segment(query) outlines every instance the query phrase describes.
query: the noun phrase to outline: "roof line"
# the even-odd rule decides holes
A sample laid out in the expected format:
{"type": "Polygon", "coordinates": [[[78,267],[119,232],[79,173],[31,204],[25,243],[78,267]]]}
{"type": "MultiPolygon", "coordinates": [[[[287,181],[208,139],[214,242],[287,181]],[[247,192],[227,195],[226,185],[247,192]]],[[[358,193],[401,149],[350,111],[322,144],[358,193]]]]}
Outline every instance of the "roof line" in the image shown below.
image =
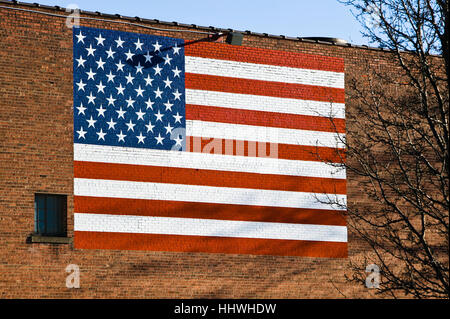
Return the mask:
{"type": "MultiPolygon", "coordinates": [[[[173,32],[188,32],[200,34],[217,35],[221,36],[225,33],[218,33],[206,32],[195,30],[166,29],[130,22],[119,20],[113,20],[101,18],[93,17],[85,17],[80,16],[79,19],[83,19],[101,21],[106,22],[127,24],[153,30],[173,32]]],[[[53,13],[43,11],[27,9],[9,6],[5,6],[1,5],[1,3],[5,3],[7,1],[0,0],[0,4],[0,8],[22,11],[23,12],[36,13],[50,16],[54,17],[58,17],[65,18],[70,17],[70,15],[53,13]]],[[[44,6],[36,4],[40,8],[44,6]]],[[[114,16],[114,18],[120,18],[120,16],[114,16]]]]}
{"type": "MultiPolygon", "coordinates": [[[[357,45],[345,42],[346,43],[327,41],[305,37],[293,37],[282,35],[276,35],[265,33],[261,33],[253,32],[248,30],[244,31],[232,29],[227,29],[210,26],[199,26],[195,24],[187,24],[176,22],[161,21],[157,19],[150,19],[138,17],[123,16],[119,14],[110,14],[97,11],[93,12],[79,9],[80,14],[91,15],[104,18],[101,20],[109,22],[130,24],[145,28],[165,31],[178,32],[187,32],[200,33],[214,35],[232,32],[238,32],[242,34],[277,39],[281,39],[308,43],[317,44],[329,45],[379,51],[390,52],[394,52],[393,50],[365,45],[357,45]],[[181,27],[186,28],[191,28],[195,30],[160,29],[160,28],[130,22],[128,23],[115,20],[106,20],[105,18],[123,19],[125,20],[164,25],[181,27]]],[[[31,3],[14,0],[0,0],[0,4],[17,5],[32,7],[56,11],[68,12],[66,8],[58,6],[52,6],[35,3],[31,3]]],[[[46,13],[43,11],[31,11],[38,13],[46,13]]],[[[79,17],[82,19],[93,19],[95,18],[79,17]]],[[[4,8],[14,8],[12,7],[1,7],[4,8]]]]}

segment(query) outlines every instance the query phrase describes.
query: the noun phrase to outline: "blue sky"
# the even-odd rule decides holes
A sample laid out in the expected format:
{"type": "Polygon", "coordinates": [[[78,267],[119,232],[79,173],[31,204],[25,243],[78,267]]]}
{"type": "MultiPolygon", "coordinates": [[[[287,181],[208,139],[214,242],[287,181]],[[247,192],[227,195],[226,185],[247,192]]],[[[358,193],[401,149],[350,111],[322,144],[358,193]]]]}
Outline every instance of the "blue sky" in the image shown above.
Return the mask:
{"type": "Polygon", "coordinates": [[[42,0],[38,3],[49,5],[58,5],[65,8],[71,4],[77,4],[80,9],[132,16],[169,21],[175,21],[183,23],[251,31],[279,35],[308,37],[309,36],[318,36],[342,38],[354,44],[368,44],[367,40],[362,37],[360,33],[361,27],[350,12],[350,7],[347,7],[335,0],[233,0],[222,1],[202,0],[136,0],[122,1],[100,0],[95,1],[89,0],[42,0]]]}

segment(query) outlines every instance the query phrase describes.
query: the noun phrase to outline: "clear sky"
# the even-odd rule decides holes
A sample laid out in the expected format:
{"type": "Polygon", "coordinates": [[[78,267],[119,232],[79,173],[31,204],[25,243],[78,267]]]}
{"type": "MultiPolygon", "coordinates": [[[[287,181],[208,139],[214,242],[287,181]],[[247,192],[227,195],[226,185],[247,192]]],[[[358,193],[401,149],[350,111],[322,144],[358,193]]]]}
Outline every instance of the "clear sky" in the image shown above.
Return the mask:
{"type": "Polygon", "coordinates": [[[62,7],[67,7],[71,4],[76,4],[82,10],[96,11],[129,16],[137,16],[150,19],[158,19],[164,21],[176,21],[181,23],[228,28],[280,35],[305,37],[312,36],[332,37],[341,38],[355,44],[368,44],[367,40],[362,37],[360,33],[361,27],[350,12],[350,8],[340,3],[336,0],[224,0],[219,1],[207,0],[133,0],[123,1],[101,0],[38,0],[39,3],[49,5],[58,5],[62,7]]]}

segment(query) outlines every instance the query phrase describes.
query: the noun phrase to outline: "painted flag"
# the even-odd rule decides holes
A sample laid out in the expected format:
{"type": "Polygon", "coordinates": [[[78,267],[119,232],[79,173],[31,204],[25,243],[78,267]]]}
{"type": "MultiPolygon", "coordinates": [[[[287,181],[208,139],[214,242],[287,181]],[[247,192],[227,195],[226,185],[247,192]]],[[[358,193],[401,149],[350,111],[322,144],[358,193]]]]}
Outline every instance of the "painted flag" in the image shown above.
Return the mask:
{"type": "Polygon", "coordinates": [[[331,199],[346,203],[346,172],[331,166],[323,161],[340,162],[344,150],[339,140],[345,136],[344,75],[343,59],[202,41],[193,41],[145,34],[81,27],[73,31],[74,117],[74,237],[75,249],[118,249],[323,257],[347,257],[347,229],[342,206],[327,203],[331,199]]]}

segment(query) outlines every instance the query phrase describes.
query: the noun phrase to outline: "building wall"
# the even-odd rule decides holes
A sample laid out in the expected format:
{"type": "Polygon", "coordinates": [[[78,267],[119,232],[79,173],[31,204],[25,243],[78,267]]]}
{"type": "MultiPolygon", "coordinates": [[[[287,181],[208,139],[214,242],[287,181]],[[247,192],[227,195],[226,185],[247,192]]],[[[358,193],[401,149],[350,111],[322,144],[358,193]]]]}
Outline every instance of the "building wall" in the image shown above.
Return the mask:
{"type": "MultiPolygon", "coordinates": [[[[27,238],[34,229],[34,193],[68,194],[68,236],[73,238],[73,123],[72,30],[67,27],[64,18],[54,17],[0,8],[0,247],[0,297],[13,298],[247,298],[335,298],[346,297],[361,298],[373,296],[373,291],[345,281],[344,274],[350,274],[349,261],[360,257],[366,249],[349,229],[349,259],[216,254],[105,250],[75,250],[72,244],[27,243],[27,238]],[[66,266],[70,264],[77,264],[80,268],[80,289],[66,289],[66,266]]],[[[361,48],[311,43],[251,35],[246,35],[243,42],[244,46],[314,54],[344,58],[346,81],[361,74],[365,60],[389,70],[389,53],[361,48]]],[[[100,28],[183,38],[187,40],[203,39],[204,35],[189,33],[154,31],[130,25],[85,20],[81,20],[82,25],[100,28]]],[[[348,205],[362,205],[366,200],[358,189],[359,180],[349,172],[347,179],[348,205]]],[[[1,3],[19,8],[38,10],[61,14],[61,11],[1,3]]],[[[351,105],[351,92],[346,91],[347,110],[351,105]]],[[[182,28],[177,26],[158,25],[163,28],[182,28]]]]}

